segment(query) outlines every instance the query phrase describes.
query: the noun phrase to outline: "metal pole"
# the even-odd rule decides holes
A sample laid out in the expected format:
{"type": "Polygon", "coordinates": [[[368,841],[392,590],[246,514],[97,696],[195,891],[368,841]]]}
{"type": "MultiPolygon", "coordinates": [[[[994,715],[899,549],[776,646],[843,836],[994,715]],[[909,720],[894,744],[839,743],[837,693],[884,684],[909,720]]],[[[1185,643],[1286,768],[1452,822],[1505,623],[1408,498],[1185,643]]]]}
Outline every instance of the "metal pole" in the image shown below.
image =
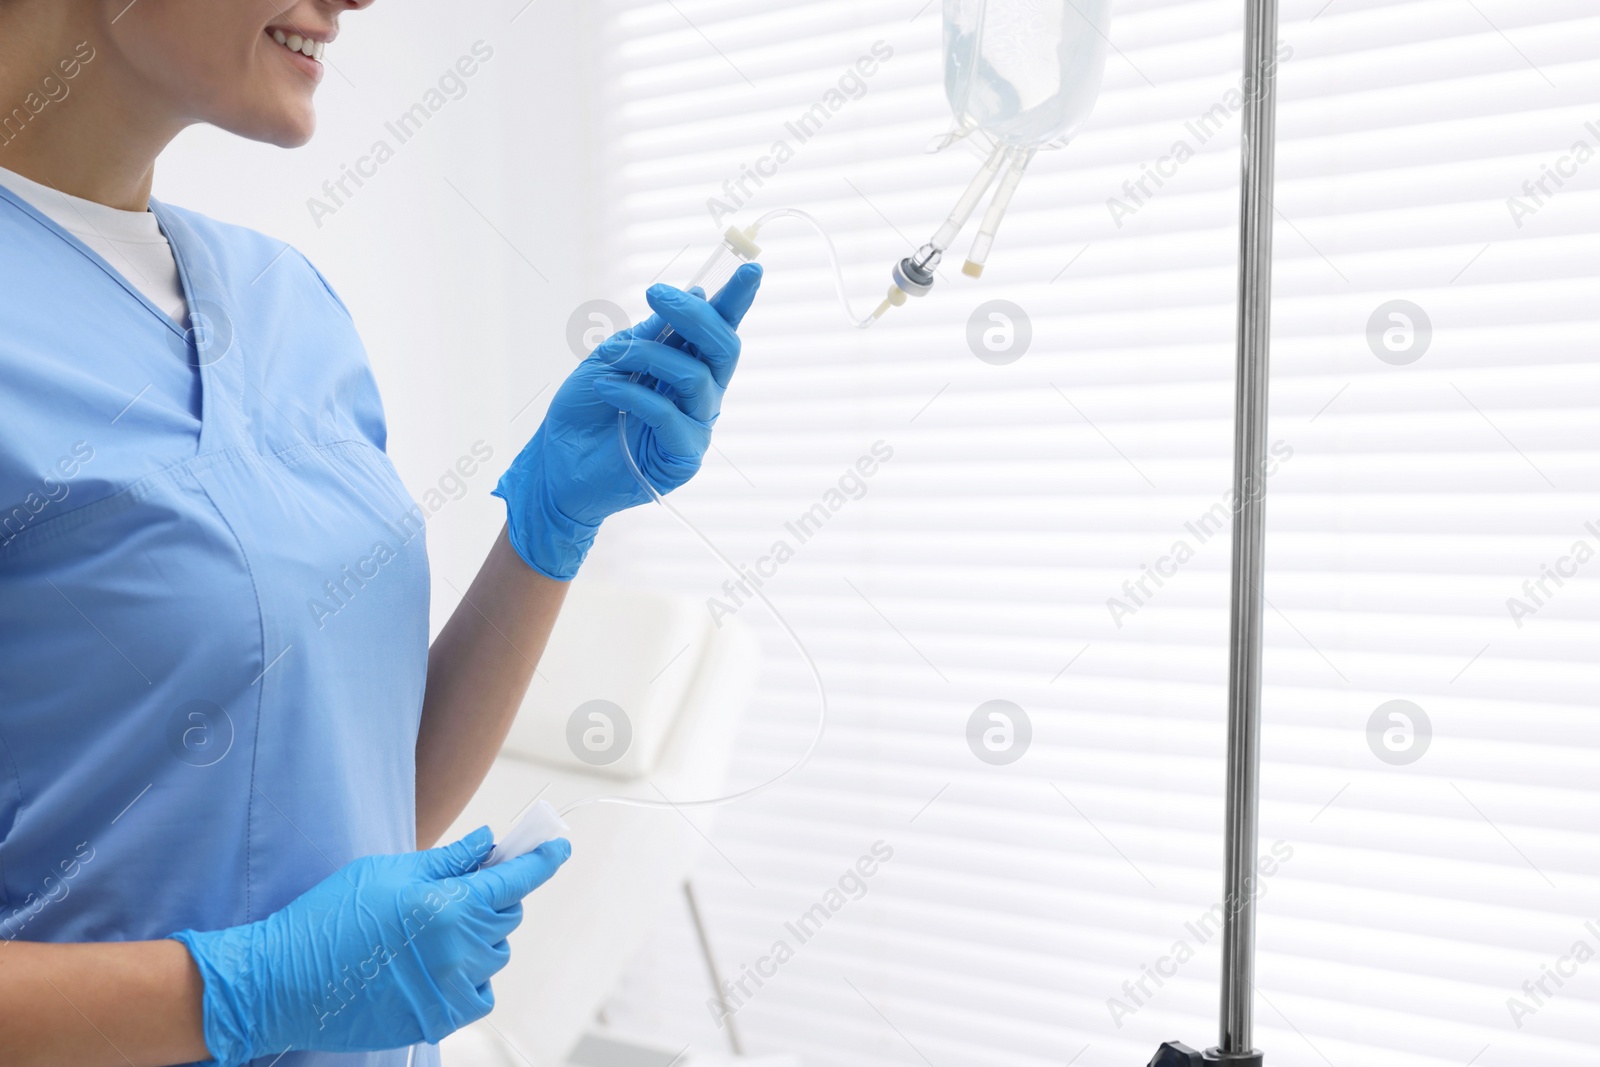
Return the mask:
{"type": "Polygon", "coordinates": [[[734,1010],[729,1004],[721,976],[691,881],[686,878],[683,887],[689,911],[710,980],[719,1003],[722,1019],[726,1027],[731,1051],[737,1056],[744,1056],[744,1050],[732,1017],[734,1010]]]}
{"type": "Polygon", "coordinates": [[[1272,254],[1277,0],[1246,0],[1244,43],[1245,103],[1242,114],[1242,167],[1233,486],[1236,496],[1232,544],[1228,762],[1226,792],[1225,879],[1219,1057],[1259,1062],[1252,1054],[1262,628],[1265,531],[1265,477],[1263,471],[1267,430],[1272,254]]]}

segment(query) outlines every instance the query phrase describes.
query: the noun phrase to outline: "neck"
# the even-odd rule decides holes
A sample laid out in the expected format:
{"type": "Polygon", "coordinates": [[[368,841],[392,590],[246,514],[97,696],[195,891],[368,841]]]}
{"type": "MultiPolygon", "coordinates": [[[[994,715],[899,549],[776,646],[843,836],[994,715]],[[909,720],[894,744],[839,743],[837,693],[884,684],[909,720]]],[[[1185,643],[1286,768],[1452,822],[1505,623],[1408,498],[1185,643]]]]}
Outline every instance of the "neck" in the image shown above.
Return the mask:
{"type": "Polygon", "coordinates": [[[57,0],[14,0],[0,4],[0,166],[64,193],[125,210],[147,209],[156,157],[185,125],[152,106],[147,94],[136,91],[133,72],[119,62],[94,11],[100,7],[57,0]]]}

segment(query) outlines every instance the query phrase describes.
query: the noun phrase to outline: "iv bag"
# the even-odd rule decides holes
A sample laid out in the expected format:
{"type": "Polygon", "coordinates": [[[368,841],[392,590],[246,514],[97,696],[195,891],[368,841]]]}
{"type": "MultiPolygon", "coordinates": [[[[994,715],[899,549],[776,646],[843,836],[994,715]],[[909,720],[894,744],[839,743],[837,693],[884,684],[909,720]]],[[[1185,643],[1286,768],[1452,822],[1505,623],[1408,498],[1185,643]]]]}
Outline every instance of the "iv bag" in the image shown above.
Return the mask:
{"type": "Polygon", "coordinates": [[[873,318],[911,296],[921,297],[932,290],[938,263],[992,185],[995,189],[961,272],[974,279],[981,276],[1004,215],[1029,163],[1040,149],[1062,147],[1088,119],[1098,98],[1109,42],[1111,0],[944,0],[944,89],[955,120],[949,133],[931,147],[934,152],[968,136],[984,144],[988,156],[949,214],[930,239],[891,269],[893,284],[873,318]]]}
{"type": "Polygon", "coordinates": [[[1015,148],[1060,147],[1090,117],[1100,89],[1109,42],[1110,0],[944,0],[944,79],[946,96],[956,123],[939,148],[979,130],[996,143],[1015,148]]]}

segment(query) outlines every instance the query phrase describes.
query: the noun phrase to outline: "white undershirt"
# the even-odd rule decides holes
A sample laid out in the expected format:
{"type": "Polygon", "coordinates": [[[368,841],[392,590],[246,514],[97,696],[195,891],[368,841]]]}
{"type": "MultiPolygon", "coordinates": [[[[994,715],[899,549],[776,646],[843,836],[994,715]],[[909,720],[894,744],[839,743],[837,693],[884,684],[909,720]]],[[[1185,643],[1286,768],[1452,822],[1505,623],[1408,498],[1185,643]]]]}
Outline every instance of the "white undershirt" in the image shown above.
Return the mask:
{"type": "Polygon", "coordinates": [[[149,300],[179,323],[185,323],[187,307],[175,258],[154,214],[149,211],[125,211],[60,192],[0,167],[0,183],[96,252],[149,300]]]}

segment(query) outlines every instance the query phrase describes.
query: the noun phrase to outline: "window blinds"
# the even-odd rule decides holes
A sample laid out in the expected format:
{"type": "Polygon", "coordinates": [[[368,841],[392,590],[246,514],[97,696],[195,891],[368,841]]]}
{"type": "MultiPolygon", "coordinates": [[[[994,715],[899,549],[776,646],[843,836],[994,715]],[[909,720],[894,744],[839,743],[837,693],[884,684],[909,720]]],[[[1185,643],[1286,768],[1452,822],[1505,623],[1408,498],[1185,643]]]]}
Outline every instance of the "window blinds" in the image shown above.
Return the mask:
{"type": "MultiPolygon", "coordinates": [[[[1161,1039],[1214,1044],[1226,677],[1227,502],[1230,468],[1241,6],[1231,0],[1126,0],[1116,6],[1103,97],[1074,144],[1034,161],[981,282],[959,277],[956,246],[933,293],[861,333],[845,325],[816,236],[779,220],[762,233],[768,275],[708,467],[677,502],[731,557],[752,568],[823,667],[834,716],[817,760],[787,787],[718,814],[697,887],[746,1046],[822,1064],[1143,1065],[1161,1039]]],[[[1600,719],[1595,712],[1600,608],[1600,367],[1595,347],[1600,239],[1600,13],[1584,0],[1288,0],[1282,7],[1266,648],[1257,1042],[1276,1065],[1432,1067],[1593,1064],[1600,1025],[1600,719]]],[[[780,205],[808,209],[832,231],[859,315],[882,298],[890,264],[928,236],[981,160],[967,148],[924,153],[949,122],[941,91],[940,5],[909,0],[610,0],[593,6],[601,61],[594,72],[598,290],[635,311],[650,280],[683,281],[721,227],[780,205]]],[[[596,564],[628,579],[676,588],[758,629],[767,651],[764,685],[740,736],[734,784],[762,782],[803,750],[816,714],[808,677],[776,629],[664,515],[641,509],[605,532],[596,564]]],[[[724,1042],[689,926],[672,915],[606,1012],[614,1026],[709,1050],[724,1042]]]]}

